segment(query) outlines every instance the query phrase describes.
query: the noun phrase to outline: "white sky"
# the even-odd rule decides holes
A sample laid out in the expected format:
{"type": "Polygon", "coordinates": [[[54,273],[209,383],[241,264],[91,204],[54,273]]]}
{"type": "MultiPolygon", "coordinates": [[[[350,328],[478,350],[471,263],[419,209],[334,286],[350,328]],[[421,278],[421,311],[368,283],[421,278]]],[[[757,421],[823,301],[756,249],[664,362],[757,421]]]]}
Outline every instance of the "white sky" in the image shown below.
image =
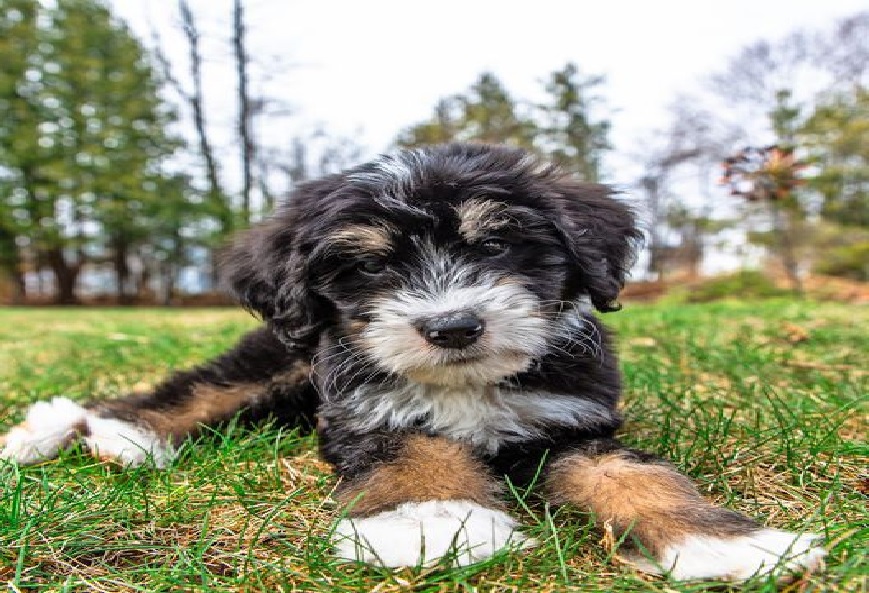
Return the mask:
{"type": "MultiPolygon", "coordinates": [[[[400,129],[428,117],[438,98],[467,88],[482,70],[493,70],[516,97],[532,98],[539,90],[538,80],[570,60],[578,63],[583,72],[608,76],[604,92],[612,109],[617,153],[628,154],[635,139],[664,124],[664,108],[679,93],[698,87],[700,80],[745,45],[759,38],[773,39],[799,27],[824,26],[841,17],[869,8],[867,0],[729,0],[725,2],[678,0],[571,1],[567,0],[440,0],[434,3],[415,0],[247,0],[250,44],[259,61],[271,64],[278,74],[270,84],[270,93],[290,102],[298,112],[279,130],[280,123],[266,133],[289,135],[311,122],[322,122],[331,130],[347,134],[362,129],[364,143],[374,151],[384,150],[400,129]]],[[[207,38],[207,92],[214,128],[222,128],[224,151],[233,150],[229,132],[233,111],[234,81],[228,42],[231,10],[229,0],[191,0],[207,38]]],[[[176,20],[174,0],[112,0],[111,5],[139,34],[149,38],[150,22],[160,30],[171,59],[183,66],[186,50],[174,24],[176,20]]]]}

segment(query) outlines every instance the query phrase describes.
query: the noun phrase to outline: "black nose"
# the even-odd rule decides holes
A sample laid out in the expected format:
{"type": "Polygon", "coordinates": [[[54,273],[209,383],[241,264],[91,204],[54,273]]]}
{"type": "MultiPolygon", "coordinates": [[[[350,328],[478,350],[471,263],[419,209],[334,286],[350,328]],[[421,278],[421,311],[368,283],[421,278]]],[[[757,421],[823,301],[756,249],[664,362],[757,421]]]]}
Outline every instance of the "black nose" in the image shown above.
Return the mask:
{"type": "Polygon", "coordinates": [[[483,321],[473,314],[466,312],[453,314],[420,320],[417,324],[419,331],[428,342],[436,346],[444,348],[463,348],[472,344],[483,334],[484,328],[483,321]]]}

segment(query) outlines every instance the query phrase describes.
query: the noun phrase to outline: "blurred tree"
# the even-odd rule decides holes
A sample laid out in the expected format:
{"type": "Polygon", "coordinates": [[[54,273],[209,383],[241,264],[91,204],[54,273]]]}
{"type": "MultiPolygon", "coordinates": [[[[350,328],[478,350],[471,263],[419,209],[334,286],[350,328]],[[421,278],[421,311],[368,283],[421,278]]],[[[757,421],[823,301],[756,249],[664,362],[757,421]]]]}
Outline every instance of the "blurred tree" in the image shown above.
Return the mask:
{"type": "MultiPolygon", "coordinates": [[[[207,203],[203,201],[201,193],[195,190],[189,175],[176,173],[171,175],[159,175],[153,180],[152,191],[162,199],[148,201],[142,214],[147,221],[151,232],[149,240],[139,245],[139,256],[144,263],[143,270],[153,270],[157,277],[157,303],[164,305],[172,305],[176,297],[176,284],[182,267],[190,262],[189,255],[192,249],[198,247],[207,247],[208,243],[205,238],[209,236],[207,203]]],[[[147,289],[147,282],[140,278],[139,295],[147,289]]]]}
{"type": "Polygon", "coordinates": [[[806,160],[814,165],[818,172],[809,181],[809,187],[819,192],[824,199],[819,213],[828,220],[847,226],[869,227],[869,90],[858,85],[852,93],[839,93],[818,104],[801,128],[796,132],[800,145],[806,149],[808,155],[806,160]]]}
{"type": "Polygon", "coordinates": [[[806,106],[824,100],[828,94],[852,94],[855,88],[867,88],[869,73],[869,11],[863,11],[836,21],[832,26],[810,30],[804,29],[796,30],[776,40],[760,39],[746,46],[727,60],[720,70],[707,78],[708,88],[725,103],[718,114],[718,118],[733,117],[753,128],[751,136],[757,136],[764,119],[771,137],[767,139],[779,144],[791,144],[788,133],[797,129],[812,112],[806,106]]]}
{"type": "MultiPolygon", "coordinates": [[[[865,236],[857,230],[869,222],[869,172],[866,138],[868,109],[866,95],[869,72],[869,10],[839,20],[831,27],[796,31],[776,41],[761,40],[748,46],[727,63],[722,72],[712,77],[712,88],[731,105],[746,106],[756,114],[765,116],[768,137],[777,148],[738,153],[726,166],[746,167],[751,162],[764,162],[748,183],[753,189],[743,194],[772,229],[768,232],[758,231],[750,233],[751,238],[771,249],[782,261],[793,286],[798,289],[800,272],[812,265],[829,273],[835,268],[856,278],[869,273],[859,254],[866,252],[865,236]],[[798,161],[811,166],[805,177],[805,189],[794,192],[796,179],[788,180],[779,177],[796,174],[800,166],[798,161]],[[836,244],[831,225],[841,227],[838,237],[850,236],[851,244],[836,244]],[[778,187],[778,196],[763,184],[778,187]],[[834,259],[839,263],[832,267],[824,263],[834,259]]],[[[764,133],[756,129],[749,136],[756,138],[764,133]]]]}
{"type": "Polygon", "coordinates": [[[810,49],[815,42],[810,34],[804,31],[795,31],[774,42],[762,39],[747,45],[728,60],[720,72],[714,73],[709,79],[710,89],[732,106],[746,106],[758,116],[767,116],[780,101],[779,96],[783,91],[792,92],[796,83],[814,68],[810,53],[810,49]]]}
{"type": "Polygon", "coordinates": [[[236,66],[237,82],[237,102],[238,108],[237,127],[240,144],[240,154],[242,177],[240,222],[245,226],[249,225],[251,220],[251,195],[254,185],[255,145],[253,126],[254,106],[250,91],[249,58],[246,45],[246,32],[244,12],[244,4],[242,0],[233,0],[233,25],[232,43],[236,66]]]}
{"type": "MultiPolygon", "coordinates": [[[[36,260],[47,263],[54,275],[57,303],[76,302],[76,283],[85,261],[110,260],[115,272],[118,297],[123,300],[131,297],[129,262],[136,246],[150,236],[149,221],[143,214],[151,201],[168,199],[155,193],[156,182],[162,174],[162,161],[178,147],[165,131],[174,116],[158,98],[158,83],[143,48],[123,24],[115,20],[103,4],[94,0],[58,0],[50,5],[28,2],[33,42],[20,60],[26,67],[2,70],[0,92],[29,116],[0,121],[0,137],[4,137],[1,166],[10,172],[20,190],[11,192],[12,199],[22,202],[13,212],[19,221],[17,244],[27,243],[36,260]]],[[[15,8],[3,11],[15,19],[15,8]]]]}
{"type": "MultiPolygon", "coordinates": [[[[196,146],[204,165],[206,187],[204,191],[209,214],[213,217],[217,225],[216,234],[219,239],[231,233],[236,226],[234,210],[230,198],[223,185],[206,114],[203,80],[203,60],[201,47],[201,35],[196,18],[187,0],[178,0],[178,11],[182,33],[187,44],[188,56],[188,72],[183,78],[184,82],[175,75],[172,64],[162,50],[162,42],[155,29],[152,34],[153,40],[152,49],[162,77],[177,94],[190,111],[196,138],[196,146]]],[[[216,271],[212,269],[212,276],[216,278],[216,271]]]]}
{"type": "Polygon", "coordinates": [[[610,124],[606,119],[595,119],[594,112],[604,101],[598,91],[605,80],[599,76],[584,77],[574,63],[568,63],[562,68],[551,73],[543,83],[547,100],[539,104],[514,99],[494,74],[486,72],[465,92],[442,98],[436,105],[432,117],[401,132],[395,142],[400,146],[413,146],[455,141],[506,144],[528,149],[547,158],[588,181],[599,181],[601,176],[600,166],[602,155],[611,148],[608,139],[610,124]]]}
{"type": "Polygon", "coordinates": [[[746,122],[754,122],[755,130],[744,135],[752,137],[765,136],[773,142],[763,148],[749,147],[734,153],[724,160],[723,182],[730,187],[732,195],[743,197],[748,205],[747,225],[756,227],[748,232],[749,240],[767,248],[780,260],[794,293],[802,294],[802,273],[806,267],[802,255],[812,238],[806,227],[809,211],[808,194],[794,190],[802,180],[803,163],[796,158],[797,136],[807,117],[806,104],[821,92],[836,86],[838,82],[817,54],[821,39],[831,33],[797,30],[776,41],[760,40],[745,47],[727,63],[723,71],[710,77],[711,86],[729,105],[745,107],[753,117],[744,118],[746,122]],[[757,129],[764,120],[767,131],[757,129]]]}
{"type": "Polygon", "coordinates": [[[287,151],[272,151],[269,161],[269,167],[284,177],[287,192],[299,183],[327,175],[337,173],[362,162],[365,150],[356,137],[330,134],[323,126],[317,126],[293,138],[287,151]]]}
{"type": "MultiPolygon", "coordinates": [[[[797,221],[802,217],[803,213],[795,191],[796,187],[804,182],[801,173],[806,164],[796,159],[794,147],[772,145],[763,148],[747,147],[724,160],[722,182],[730,188],[731,195],[738,196],[765,206],[770,218],[773,241],[772,246],[780,257],[792,288],[796,294],[803,294],[803,288],[797,252],[797,221]]],[[[763,242],[763,234],[759,238],[763,242]]]]}
{"type": "Polygon", "coordinates": [[[158,98],[159,82],[142,46],[123,24],[114,20],[107,8],[99,3],[85,0],[58,0],[52,15],[53,67],[46,77],[46,83],[60,102],[60,108],[71,123],[60,135],[58,143],[70,149],[64,153],[67,169],[67,193],[77,225],[77,236],[92,234],[105,244],[115,272],[117,297],[120,303],[130,302],[137,289],[131,281],[130,260],[138,244],[151,239],[151,218],[146,215],[150,201],[170,201],[178,196],[157,194],[161,171],[159,163],[179,146],[167,133],[168,126],[174,119],[174,114],[158,98]],[[98,230],[88,231],[87,222],[99,224],[98,230]]]}
{"type": "MultiPolygon", "coordinates": [[[[187,93],[178,83],[173,85],[189,104],[192,112],[201,155],[205,164],[208,185],[207,194],[210,211],[217,221],[220,236],[225,236],[233,231],[235,225],[233,207],[219,177],[219,170],[206,122],[202,73],[203,61],[200,46],[200,34],[195,17],[186,0],[178,0],[179,12],[181,16],[182,28],[188,44],[189,62],[189,75],[193,89],[187,93]]],[[[161,60],[165,64],[169,64],[165,60],[161,60]]],[[[164,71],[169,72],[168,66],[164,71]]]]}
{"type": "Polygon", "coordinates": [[[483,73],[475,84],[471,86],[467,94],[458,98],[462,113],[465,139],[492,144],[506,144],[523,147],[531,147],[536,127],[530,119],[522,113],[524,107],[515,100],[493,73],[483,73]]]}
{"type": "Polygon", "coordinates": [[[728,227],[729,221],[719,216],[714,218],[715,203],[710,186],[711,173],[725,156],[736,132],[727,126],[722,126],[710,111],[700,106],[700,101],[693,97],[681,96],[668,105],[668,124],[636,144],[640,152],[633,157],[643,169],[637,184],[641,190],[645,204],[643,219],[646,225],[648,256],[647,271],[652,278],[663,279],[676,265],[693,275],[699,275],[708,236],[728,227]],[[687,175],[698,183],[695,187],[683,180],[687,175]]]}
{"type": "Polygon", "coordinates": [[[807,159],[815,173],[806,184],[822,198],[819,214],[826,223],[817,236],[818,246],[824,249],[823,255],[815,259],[814,268],[821,273],[847,276],[857,280],[869,281],[869,213],[869,90],[857,84],[852,93],[836,93],[817,105],[797,134],[799,142],[807,154],[807,159]]]}
{"type": "Polygon", "coordinates": [[[834,86],[840,90],[860,86],[866,89],[869,72],[869,9],[844,18],[836,22],[832,30],[815,35],[809,52],[814,65],[818,68],[829,73],[834,86]]]}
{"type": "Polygon", "coordinates": [[[542,123],[535,142],[540,150],[552,161],[590,182],[599,182],[601,178],[601,160],[604,153],[612,148],[608,138],[611,125],[607,119],[594,120],[593,116],[596,109],[604,100],[598,91],[605,81],[603,76],[583,76],[575,63],[566,63],[562,69],[552,72],[544,83],[549,102],[537,106],[542,123]]]}
{"type": "MultiPolygon", "coordinates": [[[[211,229],[208,246],[210,255],[212,287],[218,283],[217,262],[228,237],[234,230],[248,226],[252,221],[271,211],[281,190],[273,186],[285,177],[281,174],[288,151],[284,144],[267,143],[266,136],[272,136],[278,120],[294,114],[295,110],[288,101],[269,89],[273,81],[289,69],[280,57],[263,55],[249,50],[248,4],[242,0],[232,0],[228,18],[230,25],[229,39],[236,81],[235,104],[236,114],[232,121],[231,137],[236,138],[231,147],[218,147],[215,141],[219,118],[211,117],[203,84],[207,74],[208,63],[203,58],[203,48],[208,40],[203,31],[208,30],[207,11],[195,13],[188,0],[177,0],[180,28],[188,50],[185,62],[170,62],[162,48],[162,41],[156,30],[152,30],[152,46],[164,76],[190,113],[196,137],[195,145],[204,165],[205,192],[209,211],[216,225],[211,229]],[[216,154],[217,147],[238,153],[240,182],[237,188],[226,184],[216,154]],[[187,69],[187,75],[177,76],[174,71],[180,67],[187,69]],[[270,133],[260,133],[267,125],[270,133]]],[[[225,24],[221,17],[219,25],[225,24]]],[[[201,178],[193,176],[194,182],[201,178]]]]}
{"type": "Polygon", "coordinates": [[[21,302],[26,298],[25,267],[25,249],[34,226],[40,224],[40,195],[48,149],[39,145],[39,127],[42,120],[40,99],[42,88],[39,62],[36,53],[39,42],[39,32],[37,27],[38,3],[34,0],[0,0],[0,111],[3,115],[0,119],[0,270],[13,280],[15,302],[21,302]]]}
{"type": "Polygon", "coordinates": [[[396,141],[397,145],[406,147],[453,142],[459,140],[464,131],[464,115],[462,109],[462,99],[460,95],[454,95],[439,100],[434,109],[434,113],[431,119],[425,122],[419,123],[401,132],[396,141]]]}
{"type": "Polygon", "coordinates": [[[466,93],[453,95],[439,101],[430,120],[414,125],[399,134],[396,143],[401,146],[411,146],[452,141],[463,142],[477,142],[495,144],[507,144],[532,149],[534,139],[538,131],[536,125],[523,111],[527,111],[522,103],[517,102],[494,74],[486,72],[482,74],[466,93]]]}

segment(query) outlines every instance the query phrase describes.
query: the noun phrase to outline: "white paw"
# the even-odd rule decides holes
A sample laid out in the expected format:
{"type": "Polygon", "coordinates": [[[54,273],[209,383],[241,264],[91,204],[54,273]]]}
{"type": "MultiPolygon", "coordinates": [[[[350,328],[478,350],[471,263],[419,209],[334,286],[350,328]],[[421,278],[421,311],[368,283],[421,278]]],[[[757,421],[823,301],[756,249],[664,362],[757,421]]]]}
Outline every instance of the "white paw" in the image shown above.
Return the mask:
{"type": "Polygon", "coordinates": [[[659,563],[653,563],[645,559],[635,561],[639,569],[656,574],[669,573],[674,579],[713,579],[733,581],[743,581],[755,575],[766,575],[774,573],[786,574],[821,568],[827,551],[815,545],[818,536],[813,534],[800,534],[774,529],[761,529],[749,535],[728,538],[693,535],[688,537],[680,544],[666,548],[659,563]]]}
{"type": "Polygon", "coordinates": [[[49,401],[35,403],[27,411],[25,420],[2,437],[0,457],[24,465],[36,463],[56,457],[60,450],[68,446],[78,439],[82,439],[93,454],[104,460],[110,460],[125,466],[138,466],[151,459],[156,467],[165,467],[175,453],[167,444],[150,431],[134,424],[111,418],[103,418],[67,398],[57,397],[49,401]]]}
{"type": "Polygon", "coordinates": [[[527,547],[533,543],[516,530],[517,522],[504,513],[463,499],[400,504],[396,509],[365,518],[342,519],[338,524],[335,533],[336,556],[346,560],[356,560],[387,567],[428,566],[436,564],[446,555],[454,565],[463,566],[486,560],[499,550],[508,546],[527,547]]]}
{"type": "Polygon", "coordinates": [[[86,426],[87,411],[79,405],[67,398],[57,397],[50,401],[34,403],[28,410],[24,422],[12,428],[4,437],[3,447],[0,451],[0,458],[12,460],[20,464],[31,464],[55,457],[61,449],[69,445],[86,426]]]}
{"type": "Polygon", "coordinates": [[[89,413],[87,420],[88,431],[84,441],[90,451],[101,460],[114,462],[126,467],[135,467],[151,461],[156,468],[164,468],[170,462],[174,455],[172,448],[152,432],[131,423],[112,418],[104,418],[89,413]]]}

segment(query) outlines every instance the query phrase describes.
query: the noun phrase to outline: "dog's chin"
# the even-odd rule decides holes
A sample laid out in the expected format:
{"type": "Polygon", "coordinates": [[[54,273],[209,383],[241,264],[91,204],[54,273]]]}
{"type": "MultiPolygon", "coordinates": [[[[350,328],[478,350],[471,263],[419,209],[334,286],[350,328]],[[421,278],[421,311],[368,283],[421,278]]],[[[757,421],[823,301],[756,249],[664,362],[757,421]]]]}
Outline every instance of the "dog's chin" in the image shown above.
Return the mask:
{"type": "Polygon", "coordinates": [[[477,356],[455,357],[427,366],[419,366],[403,370],[399,374],[414,382],[419,383],[452,387],[471,386],[480,386],[496,384],[511,376],[526,370],[532,364],[532,358],[526,353],[515,352],[511,353],[500,353],[496,356],[477,356]]]}

